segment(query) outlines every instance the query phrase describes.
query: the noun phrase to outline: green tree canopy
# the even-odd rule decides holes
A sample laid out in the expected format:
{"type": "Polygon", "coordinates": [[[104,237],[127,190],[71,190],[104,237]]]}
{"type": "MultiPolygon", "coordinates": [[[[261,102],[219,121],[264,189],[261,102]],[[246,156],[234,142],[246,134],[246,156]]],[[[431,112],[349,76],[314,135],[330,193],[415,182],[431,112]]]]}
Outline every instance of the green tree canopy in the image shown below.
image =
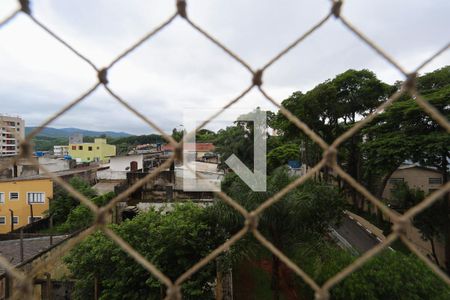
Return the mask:
{"type": "Polygon", "coordinates": [[[290,160],[300,160],[300,152],[299,145],[291,143],[287,143],[289,144],[284,144],[273,149],[267,154],[267,171],[271,171],[275,169],[280,166],[284,165],[290,160]]]}
{"type": "MultiPolygon", "coordinates": [[[[159,268],[163,273],[173,280],[177,278],[190,267],[208,254],[224,241],[223,236],[210,229],[204,209],[191,203],[175,205],[169,213],[151,210],[119,225],[111,225],[112,229],[140,253],[159,268]]],[[[93,290],[94,278],[97,278],[100,289],[100,299],[160,299],[161,291],[165,291],[165,287],[155,278],[101,232],[97,232],[87,238],[71,251],[65,259],[67,266],[77,280],[75,288],[75,299],[93,299],[93,290]]],[[[214,299],[211,285],[215,277],[216,267],[214,263],[209,263],[182,285],[183,299],[214,299]]]]}
{"type": "MultiPolygon", "coordinates": [[[[307,182],[288,193],[280,200],[265,210],[260,217],[258,223],[258,230],[280,250],[288,253],[294,249],[311,240],[323,238],[330,225],[339,221],[343,210],[344,200],[337,190],[333,187],[312,182],[307,182]]],[[[222,187],[225,192],[242,205],[249,211],[255,209],[267,199],[275,194],[295,179],[289,176],[285,168],[280,168],[267,178],[267,192],[254,192],[234,174],[229,174],[222,187]]],[[[242,216],[223,202],[217,202],[211,209],[215,222],[219,222],[220,226],[227,229],[230,234],[235,233],[244,226],[244,220],[242,216]]],[[[272,255],[272,287],[276,300],[279,295],[279,272],[280,262],[277,256],[272,255]]],[[[243,241],[247,246],[262,247],[259,243],[251,238],[243,241]]]]}
{"type": "MultiPolygon", "coordinates": [[[[79,200],[74,197],[67,191],[63,188],[56,185],[53,197],[50,202],[49,209],[46,215],[52,215],[54,224],[57,225],[63,223],[67,218],[69,214],[75,207],[79,205],[79,200]]],[[[95,190],[91,187],[89,183],[83,179],[79,177],[74,177],[69,180],[69,184],[75,189],[82,194],[88,198],[92,198],[96,196],[95,190]]]]}

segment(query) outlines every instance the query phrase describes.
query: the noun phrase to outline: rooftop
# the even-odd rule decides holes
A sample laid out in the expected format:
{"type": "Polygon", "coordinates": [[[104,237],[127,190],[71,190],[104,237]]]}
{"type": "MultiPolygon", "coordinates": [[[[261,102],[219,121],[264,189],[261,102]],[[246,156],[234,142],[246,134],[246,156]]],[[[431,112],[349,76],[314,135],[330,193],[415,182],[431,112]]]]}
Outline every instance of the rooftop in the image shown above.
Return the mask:
{"type": "MultiPolygon", "coordinates": [[[[93,170],[97,170],[101,168],[100,166],[90,166],[86,167],[83,167],[67,170],[55,172],[51,172],[57,176],[66,176],[81,173],[87,171],[93,170]]],[[[43,174],[38,175],[24,176],[12,178],[0,179],[0,182],[21,181],[34,180],[47,179],[51,179],[51,177],[47,175],[43,174]]]]}
{"type": "MultiPolygon", "coordinates": [[[[50,236],[40,236],[42,237],[24,238],[23,241],[24,257],[24,261],[31,258],[44,251],[51,247],[50,242],[50,236]]],[[[21,263],[20,256],[20,239],[15,239],[11,240],[0,241],[0,254],[12,264],[15,265],[21,263]]],[[[59,236],[53,236],[53,245],[67,238],[69,235],[61,235],[59,236]]],[[[3,273],[3,269],[0,269],[0,273],[3,273]]]]}
{"type": "MultiPolygon", "coordinates": [[[[183,150],[191,151],[204,152],[209,152],[214,151],[215,147],[213,143],[195,143],[197,144],[190,143],[187,143],[183,144],[183,150]]],[[[165,151],[170,150],[168,151],[173,151],[174,149],[174,147],[172,145],[168,144],[162,146],[162,150],[165,151]]]]}

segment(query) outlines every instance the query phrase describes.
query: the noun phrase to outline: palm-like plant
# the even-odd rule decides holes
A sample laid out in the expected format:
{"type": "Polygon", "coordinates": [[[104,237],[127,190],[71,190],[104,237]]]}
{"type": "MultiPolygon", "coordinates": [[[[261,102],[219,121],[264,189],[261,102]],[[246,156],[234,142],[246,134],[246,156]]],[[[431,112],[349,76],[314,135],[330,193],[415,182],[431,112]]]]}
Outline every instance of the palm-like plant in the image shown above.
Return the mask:
{"type": "MultiPolygon", "coordinates": [[[[258,230],[276,247],[284,253],[291,253],[294,249],[311,240],[324,237],[330,225],[339,221],[342,214],[344,203],[343,198],[334,187],[309,181],[292,190],[279,201],[264,211],[258,221],[258,230]]],[[[234,174],[229,174],[223,184],[224,191],[248,210],[253,210],[263,203],[266,199],[274,195],[295,179],[289,175],[285,168],[278,168],[268,179],[267,192],[254,192],[241,180],[234,174]]],[[[219,200],[215,205],[210,208],[214,222],[228,231],[230,235],[236,232],[244,226],[244,218],[237,212],[219,200]]],[[[278,257],[272,253],[272,268],[271,287],[274,299],[280,299],[280,269],[281,263],[278,257]]],[[[243,255],[252,258],[255,249],[262,246],[254,238],[248,237],[236,246],[238,255],[236,259],[241,259],[243,255]]]]}

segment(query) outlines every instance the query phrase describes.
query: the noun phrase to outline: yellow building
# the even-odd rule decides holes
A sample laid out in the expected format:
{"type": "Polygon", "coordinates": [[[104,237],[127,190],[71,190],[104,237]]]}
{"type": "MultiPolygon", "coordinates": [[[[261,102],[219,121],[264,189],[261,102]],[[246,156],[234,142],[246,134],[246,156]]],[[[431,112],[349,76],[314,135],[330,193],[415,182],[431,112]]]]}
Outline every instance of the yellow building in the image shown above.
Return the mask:
{"type": "Polygon", "coordinates": [[[107,144],[106,139],[96,138],[93,143],[89,143],[69,144],[69,154],[72,158],[77,160],[77,162],[89,162],[96,161],[105,162],[109,160],[109,157],[116,155],[116,146],[107,144]]]}
{"type": "Polygon", "coordinates": [[[49,209],[49,201],[53,196],[53,184],[52,180],[41,176],[34,176],[36,177],[24,178],[18,178],[3,180],[0,181],[0,233],[6,233],[11,231],[11,223],[13,222],[13,228],[16,229],[32,222],[30,203],[32,207],[33,215],[34,220],[42,218],[44,216],[44,212],[49,209]],[[14,222],[11,219],[11,213],[11,209],[13,213],[14,222]]]}

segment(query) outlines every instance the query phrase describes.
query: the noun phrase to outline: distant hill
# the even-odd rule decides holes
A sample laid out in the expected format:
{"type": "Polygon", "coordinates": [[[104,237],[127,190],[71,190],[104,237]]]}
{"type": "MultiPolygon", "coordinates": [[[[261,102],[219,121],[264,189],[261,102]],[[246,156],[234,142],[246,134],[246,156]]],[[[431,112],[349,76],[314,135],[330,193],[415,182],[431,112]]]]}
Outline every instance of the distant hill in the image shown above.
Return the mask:
{"type": "MultiPolygon", "coordinates": [[[[76,128],[58,128],[46,127],[37,135],[40,136],[51,137],[55,138],[68,137],[76,133],[80,133],[84,136],[94,137],[98,137],[102,135],[107,135],[105,136],[116,138],[133,136],[130,134],[125,132],[105,131],[95,131],[87,130],[76,128]]],[[[37,127],[25,127],[25,133],[28,134],[37,127]]]]}

